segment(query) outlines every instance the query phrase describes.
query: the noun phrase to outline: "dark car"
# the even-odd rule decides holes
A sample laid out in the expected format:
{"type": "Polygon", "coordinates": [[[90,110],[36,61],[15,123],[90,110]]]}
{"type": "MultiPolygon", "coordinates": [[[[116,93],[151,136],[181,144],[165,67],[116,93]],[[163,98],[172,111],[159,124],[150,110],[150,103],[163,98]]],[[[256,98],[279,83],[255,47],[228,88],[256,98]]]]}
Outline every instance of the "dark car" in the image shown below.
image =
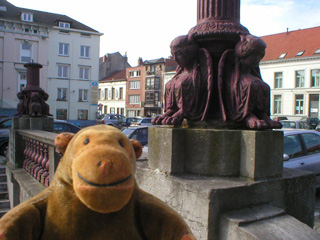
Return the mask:
{"type": "Polygon", "coordinates": [[[118,114],[101,114],[101,115],[97,117],[96,122],[98,124],[104,124],[116,127],[120,129],[123,127],[122,122],[126,121],[125,120],[125,116],[118,114]]]}
{"type": "Polygon", "coordinates": [[[307,118],[306,120],[309,124],[311,128],[312,129],[316,129],[316,128],[319,123],[319,119],[317,118],[307,118]]]}
{"type": "MultiPolygon", "coordinates": [[[[9,137],[10,129],[12,125],[12,119],[6,119],[4,125],[1,125],[3,122],[0,122],[0,155],[1,155],[5,156],[8,146],[9,141],[9,137]]],[[[55,118],[54,123],[54,127],[53,132],[56,133],[66,132],[77,133],[77,132],[82,129],[78,127],[63,120],[56,120],[55,118]]]]}
{"type": "Polygon", "coordinates": [[[140,127],[131,127],[125,128],[122,132],[130,139],[135,139],[139,141],[142,145],[143,146],[147,145],[148,143],[148,127],[146,126],[142,126],[140,127]]]}
{"type": "Polygon", "coordinates": [[[2,128],[4,129],[0,129],[0,155],[5,156],[7,151],[9,142],[9,138],[10,130],[7,128],[2,128]]]}
{"type": "Polygon", "coordinates": [[[11,118],[7,118],[0,121],[0,126],[1,130],[3,128],[11,128],[12,124],[12,119],[11,118]]]}
{"type": "Polygon", "coordinates": [[[316,184],[317,188],[320,188],[320,133],[316,131],[312,130],[284,130],[284,152],[283,157],[284,161],[283,163],[284,167],[305,170],[315,173],[316,177],[316,184]]]}
{"type": "Polygon", "coordinates": [[[53,132],[57,133],[66,132],[76,133],[81,130],[81,128],[77,126],[70,123],[66,122],[62,120],[54,120],[54,128],[53,132]]]}
{"type": "Polygon", "coordinates": [[[136,123],[139,119],[140,118],[132,117],[128,117],[126,118],[122,118],[122,126],[126,127],[130,127],[129,126],[136,123]]]}

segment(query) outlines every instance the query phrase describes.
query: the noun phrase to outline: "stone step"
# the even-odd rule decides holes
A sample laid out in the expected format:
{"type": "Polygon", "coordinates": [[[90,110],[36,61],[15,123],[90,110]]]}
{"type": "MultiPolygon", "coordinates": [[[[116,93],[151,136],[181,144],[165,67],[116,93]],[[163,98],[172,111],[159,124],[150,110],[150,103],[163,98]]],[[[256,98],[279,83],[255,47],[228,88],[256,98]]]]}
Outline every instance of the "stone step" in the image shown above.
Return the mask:
{"type": "Polygon", "coordinates": [[[11,209],[9,208],[5,208],[7,209],[0,209],[0,218],[7,212],[11,209]]]}
{"type": "Polygon", "coordinates": [[[8,200],[0,200],[0,209],[6,209],[10,208],[10,201],[8,200]]]}
{"type": "Polygon", "coordinates": [[[5,182],[6,183],[1,183],[0,181],[0,191],[6,191],[7,189],[7,183],[5,182]]]}
{"type": "Polygon", "coordinates": [[[0,174],[5,174],[6,172],[6,166],[4,165],[0,165],[0,174]]]}
{"type": "Polygon", "coordinates": [[[8,196],[8,192],[6,191],[0,191],[0,200],[6,200],[4,199],[8,200],[9,199],[8,196]]]}
{"type": "Polygon", "coordinates": [[[0,174],[0,182],[7,182],[7,178],[6,174],[0,174]]]}

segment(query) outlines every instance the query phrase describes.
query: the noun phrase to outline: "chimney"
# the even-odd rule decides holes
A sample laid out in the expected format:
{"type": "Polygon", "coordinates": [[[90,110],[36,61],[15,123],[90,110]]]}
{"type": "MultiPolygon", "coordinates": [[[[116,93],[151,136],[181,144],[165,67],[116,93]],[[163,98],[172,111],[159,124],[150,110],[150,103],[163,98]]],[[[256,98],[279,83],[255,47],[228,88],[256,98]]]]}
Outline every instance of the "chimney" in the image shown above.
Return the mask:
{"type": "Polygon", "coordinates": [[[138,62],[138,66],[141,66],[143,62],[143,59],[140,57],[139,56],[138,62]]]}

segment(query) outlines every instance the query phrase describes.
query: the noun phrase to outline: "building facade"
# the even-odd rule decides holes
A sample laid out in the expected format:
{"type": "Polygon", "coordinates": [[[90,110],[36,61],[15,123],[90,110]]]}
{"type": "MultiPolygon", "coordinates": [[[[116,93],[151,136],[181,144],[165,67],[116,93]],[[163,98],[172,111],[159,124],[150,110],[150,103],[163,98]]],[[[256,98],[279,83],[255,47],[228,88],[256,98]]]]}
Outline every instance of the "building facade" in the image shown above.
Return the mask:
{"type": "Polygon", "coordinates": [[[127,75],[128,79],[127,86],[128,91],[127,96],[127,115],[131,117],[139,116],[143,116],[152,117],[159,114],[163,114],[163,110],[164,80],[164,74],[169,71],[176,68],[176,62],[172,59],[160,58],[158,59],[142,61],[142,59],[139,59],[137,67],[127,68],[127,75]]]}
{"type": "Polygon", "coordinates": [[[98,96],[99,58],[99,46],[101,33],[80,23],[75,20],[63,15],[21,8],[15,6],[4,0],[0,0],[0,53],[1,57],[0,92],[1,110],[5,111],[8,109],[15,110],[18,103],[17,93],[25,87],[26,83],[26,70],[23,65],[29,62],[35,62],[40,63],[43,67],[40,71],[40,87],[49,94],[49,98],[47,102],[50,107],[50,112],[54,117],[59,119],[82,120],[93,120],[96,116],[98,96]]]}
{"type": "Polygon", "coordinates": [[[320,70],[320,26],[313,28],[305,29],[294,31],[289,31],[282,33],[261,37],[267,44],[266,54],[260,63],[260,67],[263,80],[268,83],[271,89],[271,113],[272,117],[281,116],[289,116],[289,118],[297,118],[314,117],[319,118],[320,70]]]}
{"type": "Polygon", "coordinates": [[[99,80],[105,79],[106,78],[110,76],[114,73],[118,71],[126,69],[127,67],[131,67],[129,63],[128,64],[128,59],[126,55],[126,53],[123,57],[119,52],[114,52],[116,53],[109,53],[105,54],[103,57],[100,57],[99,62],[99,80]]]}
{"type": "Polygon", "coordinates": [[[129,117],[144,116],[144,110],[145,86],[145,74],[144,67],[142,64],[138,64],[140,65],[136,67],[131,67],[126,69],[127,84],[126,101],[126,116],[129,117]]]}
{"type": "Polygon", "coordinates": [[[98,103],[99,109],[99,114],[108,114],[106,113],[114,114],[118,114],[125,115],[126,111],[126,81],[127,83],[126,74],[126,70],[122,70],[116,72],[109,77],[106,78],[99,81],[99,99],[98,103]]]}

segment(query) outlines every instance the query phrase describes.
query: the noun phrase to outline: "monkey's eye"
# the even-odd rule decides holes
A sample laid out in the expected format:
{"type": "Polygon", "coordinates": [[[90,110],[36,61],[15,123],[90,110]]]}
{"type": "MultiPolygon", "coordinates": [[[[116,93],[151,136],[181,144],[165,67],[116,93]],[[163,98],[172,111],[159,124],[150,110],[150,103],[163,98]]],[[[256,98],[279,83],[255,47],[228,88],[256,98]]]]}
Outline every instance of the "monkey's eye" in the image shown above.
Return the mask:
{"type": "Polygon", "coordinates": [[[90,141],[87,137],[84,141],[84,144],[87,145],[90,141]]]}
{"type": "Polygon", "coordinates": [[[123,140],[120,140],[118,141],[120,146],[123,147],[124,147],[124,145],[122,141],[123,140]]]}

